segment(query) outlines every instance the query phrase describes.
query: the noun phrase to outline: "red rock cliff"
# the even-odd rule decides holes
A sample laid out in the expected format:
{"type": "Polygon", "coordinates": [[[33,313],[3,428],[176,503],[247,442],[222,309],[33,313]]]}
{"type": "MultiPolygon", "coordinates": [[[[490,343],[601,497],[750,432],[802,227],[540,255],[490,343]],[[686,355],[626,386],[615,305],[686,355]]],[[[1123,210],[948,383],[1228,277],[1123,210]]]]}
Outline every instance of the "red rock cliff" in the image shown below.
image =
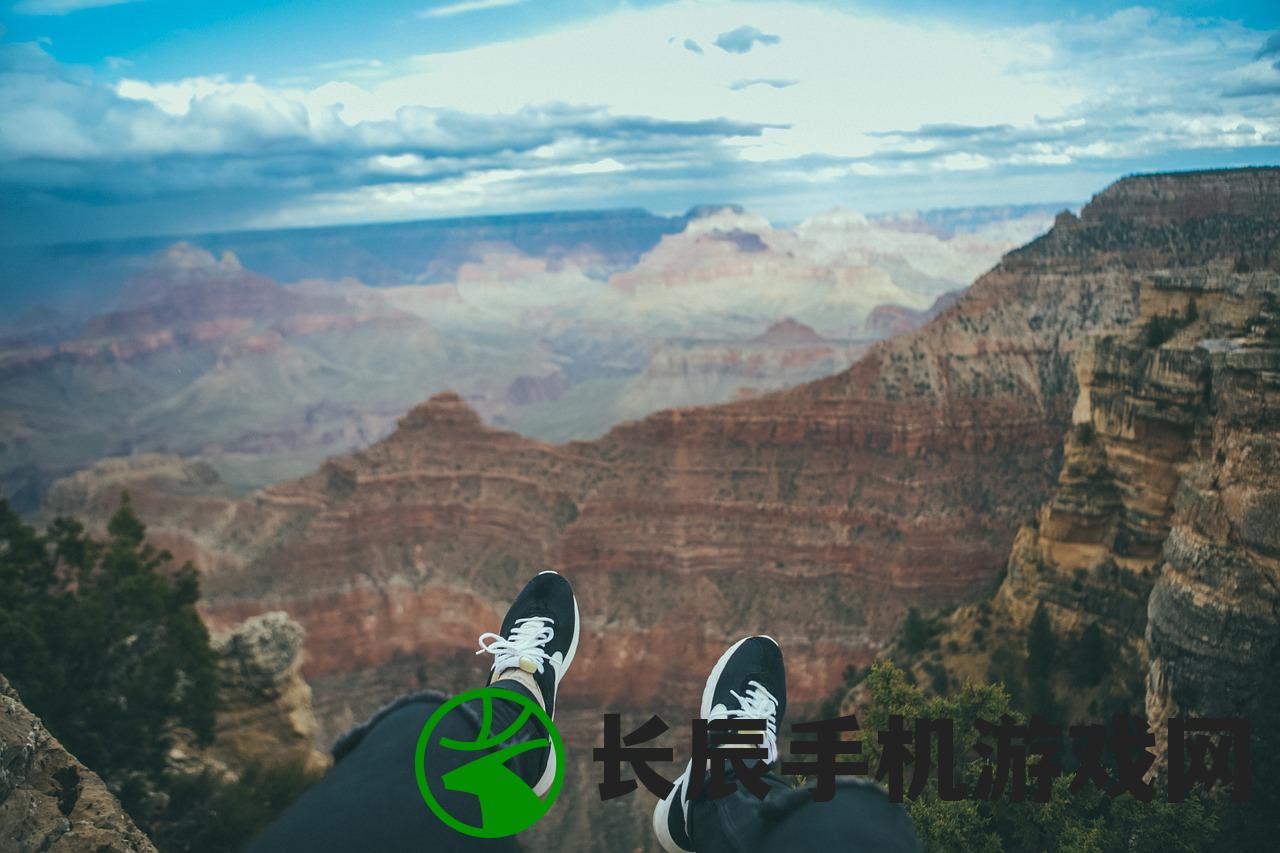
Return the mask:
{"type": "MultiPolygon", "coordinates": [[[[866,661],[890,634],[907,606],[951,603],[989,582],[1005,561],[1019,524],[1046,498],[1059,468],[1058,449],[1078,392],[1071,355],[1088,331],[1122,325],[1136,315],[1140,283],[1157,272],[1241,262],[1239,245],[1271,212],[1257,208],[1280,196],[1280,169],[1128,178],[1105,191],[1077,217],[1064,213],[1050,233],[1009,255],[952,306],[911,336],[879,344],[849,371],[792,390],[730,405],[663,412],[616,429],[598,441],[552,446],[488,428],[456,395],[438,395],[406,416],[393,436],[365,451],[329,461],[314,475],[266,490],[203,521],[192,538],[205,564],[206,613],[212,622],[226,624],[265,610],[285,609],[307,628],[307,667],[319,714],[330,734],[408,686],[463,688],[481,679],[473,653],[477,632],[497,624],[512,593],[533,571],[553,565],[568,575],[578,590],[584,622],[583,646],[564,692],[565,729],[578,756],[589,755],[602,709],[670,712],[669,722],[691,712],[707,669],[721,648],[744,633],[767,631],[783,642],[797,714],[830,691],[847,665],[866,661]]],[[[590,776],[575,783],[579,802],[563,818],[593,825],[590,776]]]]}

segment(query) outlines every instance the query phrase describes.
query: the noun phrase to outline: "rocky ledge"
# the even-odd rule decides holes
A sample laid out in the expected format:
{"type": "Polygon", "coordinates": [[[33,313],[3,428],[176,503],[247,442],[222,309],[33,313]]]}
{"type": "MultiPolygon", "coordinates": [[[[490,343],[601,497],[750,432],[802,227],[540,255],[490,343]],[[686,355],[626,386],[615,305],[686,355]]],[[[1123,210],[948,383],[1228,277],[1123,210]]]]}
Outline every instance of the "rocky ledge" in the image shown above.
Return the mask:
{"type": "Polygon", "coordinates": [[[69,754],[28,709],[6,679],[0,674],[0,851],[45,851],[59,853],[156,853],[153,844],[134,824],[100,778],[69,754]]]}

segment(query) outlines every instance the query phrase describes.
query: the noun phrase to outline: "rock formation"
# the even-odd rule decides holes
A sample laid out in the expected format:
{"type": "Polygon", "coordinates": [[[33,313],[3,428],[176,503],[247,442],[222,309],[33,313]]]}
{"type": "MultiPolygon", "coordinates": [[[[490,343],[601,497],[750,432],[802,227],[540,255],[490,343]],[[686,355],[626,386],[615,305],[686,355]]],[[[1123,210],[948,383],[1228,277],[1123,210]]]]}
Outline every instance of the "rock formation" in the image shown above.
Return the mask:
{"type": "Polygon", "coordinates": [[[252,765],[298,765],[310,774],[321,774],[331,762],[328,756],[316,749],[319,726],[312,708],[311,689],[301,675],[303,628],[284,613],[275,611],[250,618],[230,631],[213,637],[213,647],[218,654],[219,696],[214,743],[203,751],[202,761],[234,772],[252,765]]]}
{"type": "MultiPolygon", "coordinates": [[[[616,428],[599,441],[554,446],[486,427],[457,395],[442,393],[408,414],[389,438],[362,452],[331,459],[313,475],[265,490],[196,521],[190,546],[204,570],[205,614],[215,626],[282,608],[307,628],[307,664],[324,733],[330,736],[400,690],[424,684],[454,690],[476,683],[475,635],[498,622],[514,589],[539,568],[558,567],[573,580],[582,605],[584,636],[574,674],[563,686],[564,731],[579,758],[596,742],[601,709],[681,719],[693,709],[708,667],[723,646],[745,633],[767,630],[785,646],[794,711],[801,716],[838,683],[845,666],[868,661],[890,637],[907,606],[948,606],[983,589],[1016,548],[1004,601],[1013,619],[1033,599],[1069,602],[1131,630],[1159,562],[1188,448],[1198,443],[1204,376],[1211,362],[1179,328],[1158,352],[1143,344],[1148,324],[1101,341],[1074,367],[1076,352],[1092,331],[1120,328],[1139,314],[1183,317],[1195,298],[1205,323],[1225,325],[1255,308],[1274,268],[1280,169],[1127,178],[1104,191],[1077,216],[1063,213],[1050,233],[1008,256],[919,332],[876,345],[849,371],[794,389],[728,405],[667,411],[616,428]],[[1059,450],[1073,411],[1094,430],[1076,432],[1065,468],[1059,450]],[[1061,489],[1035,528],[1017,529],[1050,495],[1061,466],[1061,489]]],[[[559,814],[591,825],[594,838],[624,838],[639,821],[631,810],[592,803],[591,763],[585,758],[570,773],[574,804],[559,814]]],[[[1252,531],[1268,529],[1254,504],[1231,497],[1252,531]]]]}
{"type": "MultiPolygon", "coordinates": [[[[26,325],[0,317],[0,494],[21,512],[35,512],[51,482],[107,457],[159,452],[207,460],[241,493],[310,472],[328,456],[363,448],[386,436],[409,408],[439,390],[456,390],[490,423],[547,440],[599,437],[616,423],[666,408],[722,402],[807,381],[845,369],[866,344],[906,325],[861,323],[882,302],[924,310],[938,292],[967,284],[975,267],[985,268],[1018,242],[1003,230],[1037,234],[1043,219],[1018,217],[1001,223],[1002,235],[911,233],[861,218],[818,217],[803,236],[742,212],[722,208],[687,218],[661,219],[635,211],[583,213],[478,220],[200,237],[166,246],[150,242],[49,251],[46,260],[71,279],[85,273],[65,265],[74,257],[93,272],[92,304],[110,303],[110,310],[89,318],[34,311],[26,325]],[[791,314],[850,344],[798,366],[763,364],[764,377],[738,381],[736,365],[694,355],[691,375],[668,382],[688,339],[739,346],[749,358],[760,330],[791,314]],[[104,267],[114,251],[134,277],[120,286],[104,267]]],[[[25,292],[54,295],[31,282],[49,272],[38,263],[24,270],[25,292]]]]}
{"type": "Polygon", "coordinates": [[[1209,342],[1204,385],[1209,416],[1197,425],[1197,441],[1175,495],[1173,520],[1162,553],[1165,563],[1148,600],[1146,639],[1148,656],[1147,715],[1159,730],[1172,713],[1206,716],[1245,716],[1261,685],[1274,678],[1275,655],[1280,644],[1280,307],[1280,283],[1273,274],[1270,283],[1271,299],[1232,340],[1209,342]]]}
{"type": "Polygon", "coordinates": [[[98,776],[70,755],[23,703],[7,680],[0,674],[0,851],[7,853],[91,853],[156,853],[153,844],[136,826],[98,776]]]}
{"type": "MultiPolygon", "coordinates": [[[[1280,183],[1275,170],[1131,179],[1132,194],[1105,193],[1089,208],[1100,216],[1182,232],[1170,256],[1140,272],[1142,313],[1131,326],[1095,337],[1082,350],[1075,366],[1080,387],[1057,490],[1014,541],[1006,577],[990,603],[961,608],[948,618],[939,644],[951,650],[917,669],[943,663],[952,676],[983,678],[1000,643],[1017,647],[1036,607],[1043,603],[1059,634],[1068,640],[1097,624],[1115,651],[1111,689],[1140,688],[1145,674],[1147,716],[1159,734],[1172,713],[1243,716],[1266,677],[1280,638],[1280,360],[1280,183]]],[[[1068,712],[1080,717],[1097,692],[1075,690],[1067,697],[1068,712]]]]}

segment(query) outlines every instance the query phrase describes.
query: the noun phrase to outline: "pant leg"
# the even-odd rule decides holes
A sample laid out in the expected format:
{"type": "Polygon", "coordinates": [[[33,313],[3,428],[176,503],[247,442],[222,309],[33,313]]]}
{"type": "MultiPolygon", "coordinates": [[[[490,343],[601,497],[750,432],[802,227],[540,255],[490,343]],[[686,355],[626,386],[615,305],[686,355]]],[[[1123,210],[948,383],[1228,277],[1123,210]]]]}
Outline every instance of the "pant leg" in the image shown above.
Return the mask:
{"type": "MultiPolygon", "coordinates": [[[[388,853],[417,853],[421,851],[514,853],[520,849],[514,838],[480,839],[460,833],[443,823],[427,806],[418,788],[414,764],[418,737],[429,718],[446,700],[438,694],[423,694],[399,700],[339,741],[334,750],[335,762],[331,770],[249,845],[249,853],[342,853],[371,849],[388,853]]],[[[476,739],[480,722],[479,709],[470,702],[444,716],[434,733],[423,765],[429,779],[438,780],[452,770],[474,759],[477,754],[437,748],[437,735],[468,743],[476,739]]],[[[473,826],[481,823],[480,803],[475,796],[433,785],[438,801],[450,815],[473,826]]],[[[532,788],[545,766],[547,749],[525,752],[507,764],[532,788]]],[[[500,732],[522,711],[515,703],[496,701],[493,705],[492,731],[500,732]]],[[[543,726],[534,722],[525,725],[512,740],[545,737],[543,726]]],[[[497,685],[528,696],[528,691],[516,682],[503,682],[497,685]]]]}
{"type": "Polygon", "coordinates": [[[852,780],[837,784],[834,799],[823,803],[814,802],[806,789],[794,790],[774,802],[775,811],[767,817],[765,832],[749,853],[789,853],[796,850],[851,851],[870,853],[920,853],[921,847],[910,818],[902,805],[891,803],[886,793],[878,786],[868,782],[852,780]]]}
{"type": "MultiPolygon", "coordinates": [[[[809,788],[795,789],[776,776],[764,776],[771,789],[763,800],[743,789],[713,802],[703,795],[690,806],[690,836],[697,853],[825,853],[835,850],[874,853],[919,853],[920,845],[904,807],[891,803],[880,787],[861,780],[839,780],[832,801],[814,803],[809,788]]],[[[727,769],[726,779],[733,776],[727,769]]]]}

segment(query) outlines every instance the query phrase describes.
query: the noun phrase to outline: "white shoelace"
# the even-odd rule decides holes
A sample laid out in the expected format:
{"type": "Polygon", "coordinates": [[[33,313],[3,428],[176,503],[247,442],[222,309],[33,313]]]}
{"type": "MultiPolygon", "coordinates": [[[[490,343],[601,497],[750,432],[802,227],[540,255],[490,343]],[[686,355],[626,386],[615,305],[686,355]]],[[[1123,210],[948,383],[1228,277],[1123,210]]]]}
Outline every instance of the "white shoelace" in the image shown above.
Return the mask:
{"type": "Polygon", "coordinates": [[[766,763],[773,764],[778,758],[776,724],[777,700],[759,681],[749,681],[744,696],[730,689],[730,695],[739,702],[739,708],[720,710],[723,706],[717,705],[709,716],[708,720],[729,718],[738,719],[765,720],[766,724],[764,743],[767,753],[766,763]]]}
{"type": "Polygon", "coordinates": [[[479,637],[479,649],[476,654],[490,653],[494,655],[493,672],[500,673],[510,668],[519,668],[527,672],[533,672],[527,667],[534,666],[539,674],[544,671],[544,662],[550,659],[543,646],[554,637],[553,619],[549,617],[535,616],[516,620],[509,636],[505,638],[493,632],[486,632],[479,637]]]}

